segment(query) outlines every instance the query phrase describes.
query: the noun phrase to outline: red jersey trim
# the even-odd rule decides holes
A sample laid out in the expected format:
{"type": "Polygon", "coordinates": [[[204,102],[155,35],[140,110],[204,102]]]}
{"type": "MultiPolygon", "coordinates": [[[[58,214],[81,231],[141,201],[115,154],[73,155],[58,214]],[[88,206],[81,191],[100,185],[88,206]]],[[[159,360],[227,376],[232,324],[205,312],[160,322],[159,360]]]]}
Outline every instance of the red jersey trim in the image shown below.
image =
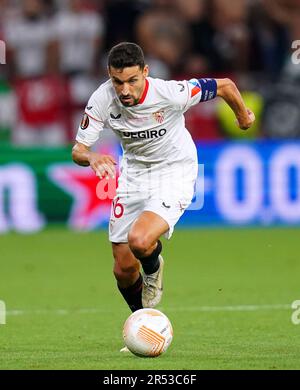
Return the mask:
{"type": "Polygon", "coordinates": [[[147,78],[146,80],[146,84],[142,95],[138,103],[139,104],[143,104],[146,98],[149,88],[149,82],[147,78]]]}

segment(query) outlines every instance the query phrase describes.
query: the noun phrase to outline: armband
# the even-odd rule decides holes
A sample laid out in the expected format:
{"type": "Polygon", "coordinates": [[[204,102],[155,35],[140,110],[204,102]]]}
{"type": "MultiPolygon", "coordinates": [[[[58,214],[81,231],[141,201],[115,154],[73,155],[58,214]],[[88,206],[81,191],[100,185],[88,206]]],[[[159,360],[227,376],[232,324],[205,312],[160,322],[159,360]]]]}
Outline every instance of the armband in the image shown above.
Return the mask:
{"type": "Polygon", "coordinates": [[[202,91],[201,98],[200,102],[203,102],[214,99],[217,95],[217,83],[215,79],[199,79],[198,81],[200,85],[202,91]]]}

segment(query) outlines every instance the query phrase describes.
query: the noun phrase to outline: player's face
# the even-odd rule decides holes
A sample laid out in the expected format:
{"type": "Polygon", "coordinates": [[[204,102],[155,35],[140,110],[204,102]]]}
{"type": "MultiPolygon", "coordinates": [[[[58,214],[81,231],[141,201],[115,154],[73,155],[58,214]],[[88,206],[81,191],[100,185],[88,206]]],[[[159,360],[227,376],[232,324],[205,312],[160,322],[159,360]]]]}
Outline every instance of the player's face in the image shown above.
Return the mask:
{"type": "Polygon", "coordinates": [[[122,69],[118,69],[111,67],[109,69],[109,74],[112,81],[113,85],[120,100],[123,105],[128,107],[136,105],[139,101],[143,93],[145,86],[145,80],[149,73],[147,64],[143,70],[138,66],[129,67],[122,69]]]}

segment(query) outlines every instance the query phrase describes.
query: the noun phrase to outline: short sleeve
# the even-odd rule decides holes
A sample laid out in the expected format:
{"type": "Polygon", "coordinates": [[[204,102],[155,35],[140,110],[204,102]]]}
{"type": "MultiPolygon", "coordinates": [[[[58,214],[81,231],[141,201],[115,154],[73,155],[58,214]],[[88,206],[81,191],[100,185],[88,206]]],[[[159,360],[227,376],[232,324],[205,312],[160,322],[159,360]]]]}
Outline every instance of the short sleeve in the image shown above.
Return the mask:
{"type": "Polygon", "coordinates": [[[188,103],[184,110],[185,111],[196,104],[214,99],[217,95],[217,82],[215,79],[207,78],[203,78],[199,79],[192,79],[188,81],[189,90],[189,94],[188,103]]]}
{"type": "Polygon", "coordinates": [[[166,90],[169,99],[175,107],[176,109],[184,112],[194,105],[199,103],[201,99],[201,89],[196,87],[189,81],[185,80],[181,81],[170,81],[166,82],[166,90]]]}
{"type": "Polygon", "coordinates": [[[76,141],[85,145],[89,147],[96,143],[98,141],[100,134],[104,127],[104,121],[103,116],[97,107],[96,99],[93,94],[87,105],[77,132],[76,141]]]}
{"type": "Polygon", "coordinates": [[[170,81],[165,81],[163,85],[163,95],[170,103],[174,108],[178,110],[182,110],[186,105],[188,101],[188,85],[187,81],[176,81],[172,80],[170,81]]]}
{"type": "Polygon", "coordinates": [[[217,84],[215,79],[190,79],[192,80],[176,81],[170,81],[166,83],[166,91],[168,98],[177,109],[184,112],[196,104],[210,100],[216,97],[217,91],[217,84]]]}

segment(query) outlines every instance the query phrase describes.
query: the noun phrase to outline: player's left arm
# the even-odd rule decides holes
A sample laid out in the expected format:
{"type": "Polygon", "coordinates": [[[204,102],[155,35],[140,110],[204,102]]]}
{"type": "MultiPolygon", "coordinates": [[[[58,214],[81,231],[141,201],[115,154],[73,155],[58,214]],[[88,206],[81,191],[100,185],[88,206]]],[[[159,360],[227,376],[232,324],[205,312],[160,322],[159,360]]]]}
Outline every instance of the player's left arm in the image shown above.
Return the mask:
{"type": "Polygon", "coordinates": [[[242,97],[237,87],[233,81],[227,78],[223,79],[215,79],[217,86],[217,96],[218,96],[224,99],[226,103],[230,106],[234,113],[236,117],[238,126],[243,130],[246,130],[252,126],[255,121],[255,115],[250,109],[246,107],[242,97]]]}

